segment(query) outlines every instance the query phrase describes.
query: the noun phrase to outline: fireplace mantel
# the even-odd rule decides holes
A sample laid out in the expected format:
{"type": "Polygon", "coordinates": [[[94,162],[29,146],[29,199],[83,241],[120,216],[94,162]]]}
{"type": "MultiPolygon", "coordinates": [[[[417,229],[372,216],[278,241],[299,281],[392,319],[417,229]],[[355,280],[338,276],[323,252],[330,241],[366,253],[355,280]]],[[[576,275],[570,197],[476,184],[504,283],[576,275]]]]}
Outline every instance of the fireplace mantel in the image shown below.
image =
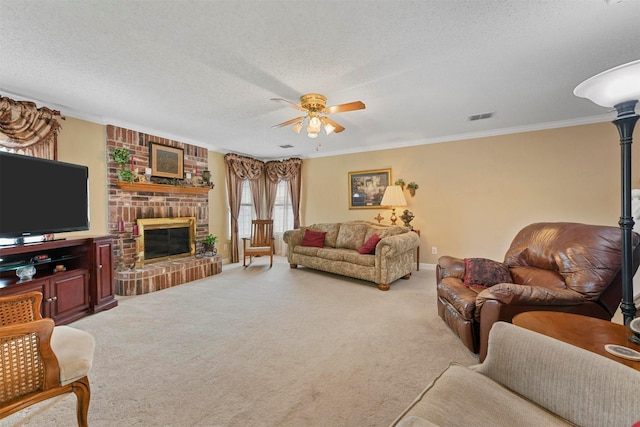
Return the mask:
{"type": "Polygon", "coordinates": [[[124,191],[145,192],[175,193],[198,194],[206,194],[213,188],[205,187],[183,187],[174,185],[136,182],[132,183],[124,181],[117,181],[116,183],[119,188],[124,191]]]}

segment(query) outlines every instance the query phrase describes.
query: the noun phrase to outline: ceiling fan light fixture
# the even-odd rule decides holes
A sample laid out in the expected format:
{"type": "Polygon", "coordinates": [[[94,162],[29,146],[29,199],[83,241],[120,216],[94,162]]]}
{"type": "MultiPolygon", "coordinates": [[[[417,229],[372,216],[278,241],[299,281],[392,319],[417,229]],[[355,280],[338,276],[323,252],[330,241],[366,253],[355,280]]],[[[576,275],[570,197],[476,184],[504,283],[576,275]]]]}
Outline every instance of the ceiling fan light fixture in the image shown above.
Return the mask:
{"type": "Polygon", "coordinates": [[[328,123],[327,123],[323,125],[327,135],[329,135],[335,131],[333,130],[337,129],[332,125],[328,123]]]}
{"type": "Polygon", "coordinates": [[[316,116],[312,116],[309,120],[309,123],[307,127],[307,132],[310,134],[316,134],[313,138],[317,137],[317,135],[320,131],[321,127],[321,123],[320,119],[316,116]]]}
{"type": "Polygon", "coordinates": [[[297,133],[301,133],[306,121],[306,131],[308,137],[314,139],[318,137],[323,127],[327,135],[343,132],[345,128],[328,117],[320,114],[331,114],[359,110],[366,108],[364,103],[357,101],[326,107],[326,97],[320,94],[313,93],[300,96],[300,104],[296,104],[281,98],[272,98],[272,100],[286,103],[290,106],[298,110],[307,112],[307,116],[297,117],[271,127],[280,127],[293,125],[293,130],[297,133]]]}
{"type": "Polygon", "coordinates": [[[309,125],[315,129],[319,129],[321,125],[321,121],[320,120],[317,116],[312,116],[309,121],[309,125]]]}

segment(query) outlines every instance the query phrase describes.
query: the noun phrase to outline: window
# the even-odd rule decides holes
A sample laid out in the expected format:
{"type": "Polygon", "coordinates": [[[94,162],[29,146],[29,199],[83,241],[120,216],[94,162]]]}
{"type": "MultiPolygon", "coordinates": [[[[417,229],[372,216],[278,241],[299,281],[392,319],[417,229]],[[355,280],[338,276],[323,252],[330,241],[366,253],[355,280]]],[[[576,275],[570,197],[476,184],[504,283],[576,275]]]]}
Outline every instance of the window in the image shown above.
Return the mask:
{"type": "MultiPolygon", "coordinates": [[[[277,186],[276,195],[273,212],[274,228],[274,233],[283,233],[284,231],[293,229],[293,212],[289,192],[289,186],[287,181],[280,181],[277,186]]],[[[251,190],[248,180],[244,180],[243,185],[242,195],[238,220],[238,237],[248,237],[251,235],[251,222],[253,218],[253,202],[251,190]]]]}
{"type": "Polygon", "coordinates": [[[251,223],[253,216],[252,192],[249,184],[249,180],[245,180],[243,183],[240,210],[238,214],[238,235],[240,238],[245,237],[250,237],[251,233],[251,223]]]}
{"type": "Polygon", "coordinates": [[[280,181],[277,186],[276,195],[273,213],[274,225],[274,233],[283,233],[284,231],[293,229],[293,212],[289,192],[289,185],[288,181],[280,181]]]}

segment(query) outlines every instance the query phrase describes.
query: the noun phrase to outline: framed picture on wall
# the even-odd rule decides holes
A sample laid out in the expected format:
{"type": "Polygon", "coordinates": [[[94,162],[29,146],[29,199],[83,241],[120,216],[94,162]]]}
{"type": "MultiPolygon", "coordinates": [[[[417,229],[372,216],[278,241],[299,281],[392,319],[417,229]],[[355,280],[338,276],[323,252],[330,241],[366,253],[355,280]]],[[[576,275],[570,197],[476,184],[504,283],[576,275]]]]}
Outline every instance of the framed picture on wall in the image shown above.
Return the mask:
{"type": "Polygon", "coordinates": [[[168,178],[184,179],[184,153],[182,149],[149,142],[149,152],[150,166],[152,170],[152,176],[168,178]]]}
{"type": "Polygon", "coordinates": [[[391,176],[391,169],[379,169],[375,170],[350,172],[348,173],[349,195],[349,209],[358,209],[379,208],[386,188],[390,184],[391,176]]]}

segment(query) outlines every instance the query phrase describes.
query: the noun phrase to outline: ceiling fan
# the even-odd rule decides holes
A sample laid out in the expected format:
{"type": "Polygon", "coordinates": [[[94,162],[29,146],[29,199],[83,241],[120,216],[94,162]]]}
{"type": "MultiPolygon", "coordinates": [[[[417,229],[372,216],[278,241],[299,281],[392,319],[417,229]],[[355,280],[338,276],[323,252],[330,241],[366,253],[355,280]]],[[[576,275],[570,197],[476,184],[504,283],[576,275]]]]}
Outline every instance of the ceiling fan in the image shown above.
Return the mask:
{"type": "Polygon", "coordinates": [[[307,114],[273,126],[273,128],[288,126],[293,124],[293,130],[299,134],[303,127],[303,123],[307,120],[307,133],[310,138],[317,138],[322,126],[328,135],[332,133],[341,133],[345,128],[328,117],[321,114],[331,114],[358,110],[366,108],[364,103],[358,101],[327,107],[326,106],[326,96],[319,94],[312,93],[301,96],[299,105],[281,98],[272,98],[271,100],[285,103],[290,106],[307,114]]]}

